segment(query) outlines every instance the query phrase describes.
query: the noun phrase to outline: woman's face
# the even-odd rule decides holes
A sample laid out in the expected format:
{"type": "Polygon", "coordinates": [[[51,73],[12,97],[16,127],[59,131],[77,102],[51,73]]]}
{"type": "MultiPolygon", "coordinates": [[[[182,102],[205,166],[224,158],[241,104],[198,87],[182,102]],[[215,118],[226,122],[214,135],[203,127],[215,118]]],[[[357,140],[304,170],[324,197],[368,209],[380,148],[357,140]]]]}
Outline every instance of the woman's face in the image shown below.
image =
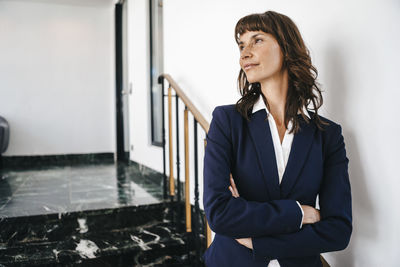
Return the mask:
{"type": "Polygon", "coordinates": [[[283,56],[279,45],[275,38],[271,34],[260,31],[247,31],[240,36],[239,46],[240,54],[240,65],[246,75],[247,79],[250,83],[258,82],[262,82],[279,75],[282,67],[283,60],[283,56]]]}

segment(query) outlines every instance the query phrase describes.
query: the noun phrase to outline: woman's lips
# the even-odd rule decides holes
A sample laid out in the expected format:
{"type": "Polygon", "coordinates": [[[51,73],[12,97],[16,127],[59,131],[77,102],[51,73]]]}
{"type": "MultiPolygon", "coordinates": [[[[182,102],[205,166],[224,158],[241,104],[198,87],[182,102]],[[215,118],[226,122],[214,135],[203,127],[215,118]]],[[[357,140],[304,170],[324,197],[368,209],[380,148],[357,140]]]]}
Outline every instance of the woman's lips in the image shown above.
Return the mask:
{"type": "Polygon", "coordinates": [[[257,64],[249,64],[251,65],[246,65],[244,68],[244,70],[248,70],[257,66],[259,65],[257,64]]]}

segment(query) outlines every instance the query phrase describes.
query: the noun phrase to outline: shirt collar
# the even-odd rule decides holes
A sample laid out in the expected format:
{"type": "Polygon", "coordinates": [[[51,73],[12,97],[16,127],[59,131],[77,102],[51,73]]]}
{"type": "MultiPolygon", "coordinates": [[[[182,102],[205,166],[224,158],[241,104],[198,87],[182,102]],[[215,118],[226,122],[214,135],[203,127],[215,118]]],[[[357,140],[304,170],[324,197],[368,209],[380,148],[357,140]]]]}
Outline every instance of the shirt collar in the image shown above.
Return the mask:
{"type": "MultiPolygon", "coordinates": [[[[255,104],[253,106],[252,113],[254,113],[260,110],[265,108],[267,113],[269,113],[269,111],[262,98],[262,95],[260,94],[259,98],[255,104]]],[[[305,115],[310,119],[312,119],[311,118],[305,106],[302,107],[302,108],[305,115]]],[[[301,112],[299,109],[297,114],[301,114],[301,112]]]]}

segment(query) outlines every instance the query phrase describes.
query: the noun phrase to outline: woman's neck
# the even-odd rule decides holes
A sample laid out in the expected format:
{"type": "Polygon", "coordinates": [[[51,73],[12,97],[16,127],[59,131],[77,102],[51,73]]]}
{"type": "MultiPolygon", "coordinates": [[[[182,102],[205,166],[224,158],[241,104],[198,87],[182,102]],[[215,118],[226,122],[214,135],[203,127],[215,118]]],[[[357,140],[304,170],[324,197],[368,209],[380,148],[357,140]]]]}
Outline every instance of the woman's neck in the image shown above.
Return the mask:
{"type": "Polygon", "coordinates": [[[280,125],[284,122],[285,109],[286,99],[288,88],[288,74],[286,69],[284,72],[280,72],[266,80],[260,82],[262,92],[266,98],[268,102],[270,111],[274,118],[276,123],[280,125]]]}

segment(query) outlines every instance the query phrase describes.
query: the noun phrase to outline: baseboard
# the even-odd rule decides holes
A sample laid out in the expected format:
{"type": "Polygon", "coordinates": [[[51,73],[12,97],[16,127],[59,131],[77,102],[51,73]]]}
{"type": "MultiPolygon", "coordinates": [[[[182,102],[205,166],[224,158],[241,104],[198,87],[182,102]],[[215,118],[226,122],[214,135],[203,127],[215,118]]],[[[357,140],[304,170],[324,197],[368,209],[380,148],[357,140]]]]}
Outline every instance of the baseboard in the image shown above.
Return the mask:
{"type": "Polygon", "coordinates": [[[89,154],[72,154],[50,155],[43,155],[21,156],[1,156],[1,161],[2,169],[17,169],[36,168],[40,168],[50,166],[63,166],[84,164],[103,163],[114,163],[114,153],[91,153],[89,154]]]}

